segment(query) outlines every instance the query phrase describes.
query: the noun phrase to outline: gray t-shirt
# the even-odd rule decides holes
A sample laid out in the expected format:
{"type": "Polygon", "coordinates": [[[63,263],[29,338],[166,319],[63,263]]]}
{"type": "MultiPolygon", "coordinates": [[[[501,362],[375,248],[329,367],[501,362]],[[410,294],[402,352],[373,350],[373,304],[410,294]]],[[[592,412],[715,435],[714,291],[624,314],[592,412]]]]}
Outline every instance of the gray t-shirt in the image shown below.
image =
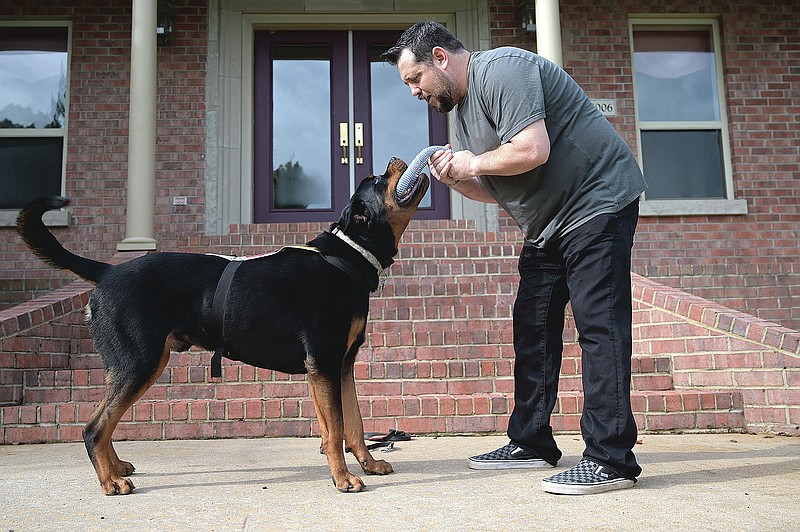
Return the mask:
{"type": "Polygon", "coordinates": [[[492,150],[507,142],[529,124],[544,118],[551,145],[550,156],[546,163],[528,172],[514,176],[479,176],[481,183],[515,220],[531,244],[541,248],[554,238],[560,237],[599,214],[617,212],[637,198],[647,188],[643,176],[629,147],[571,77],[555,64],[529,51],[510,47],[471,53],[467,94],[455,110],[455,132],[463,147],[477,154],[492,150]]]}

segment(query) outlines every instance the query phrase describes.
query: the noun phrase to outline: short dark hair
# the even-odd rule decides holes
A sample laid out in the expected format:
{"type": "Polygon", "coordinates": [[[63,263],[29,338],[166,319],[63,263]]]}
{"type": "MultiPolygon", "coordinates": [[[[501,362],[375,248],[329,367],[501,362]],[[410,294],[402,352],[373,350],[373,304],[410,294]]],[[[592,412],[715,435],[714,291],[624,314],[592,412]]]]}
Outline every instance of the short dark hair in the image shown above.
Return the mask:
{"type": "Polygon", "coordinates": [[[463,44],[446,28],[437,22],[430,20],[426,20],[417,23],[405,30],[395,45],[380,55],[389,63],[395,65],[405,49],[411,50],[416,62],[432,63],[432,49],[438,46],[450,52],[457,52],[464,49],[463,44]]]}

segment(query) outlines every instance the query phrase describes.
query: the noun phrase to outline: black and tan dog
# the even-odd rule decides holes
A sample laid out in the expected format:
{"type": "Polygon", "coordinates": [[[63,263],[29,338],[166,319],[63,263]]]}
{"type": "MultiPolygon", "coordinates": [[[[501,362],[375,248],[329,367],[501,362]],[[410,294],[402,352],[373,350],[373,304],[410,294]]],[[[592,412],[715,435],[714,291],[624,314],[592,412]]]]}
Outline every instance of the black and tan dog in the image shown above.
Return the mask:
{"type": "Polygon", "coordinates": [[[43,212],[67,205],[65,197],[39,199],[22,209],[17,226],[24,240],[39,257],[54,266],[71,271],[97,285],[87,308],[87,318],[97,352],[104,358],[106,381],[105,396],[83,430],[86,447],[105,495],[128,494],[135,488],[127,477],[135,470],[132,464],[119,459],[112,444],[112,434],[121,417],[159,377],[168,362],[171,350],[182,351],[193,345],[212,350],[223,347],[227,357],[259,367],[290,373],[306,373],[320,428],[322,443],[336,488],[342,491],[362,491],[364,483],[347,469],[342,444],[350,448],[366,474],[387,474],[394,471],[388,462],[374,459],[365,445],[353,374],[354,358],[365,337],[369,293],[377,288],[379,271],[391,264],[401,237],[430,183],[422,173],[412,190],[399,199],[394,190],[407,164],[393,157],[385,174],[363,179],[338,221],[308,244],[310,249],[289,248],[265,257],[235,262],[221,256],[181,253],[154,253],[115,266],[78,256],[64,249],[42,222],[43,212]]]}

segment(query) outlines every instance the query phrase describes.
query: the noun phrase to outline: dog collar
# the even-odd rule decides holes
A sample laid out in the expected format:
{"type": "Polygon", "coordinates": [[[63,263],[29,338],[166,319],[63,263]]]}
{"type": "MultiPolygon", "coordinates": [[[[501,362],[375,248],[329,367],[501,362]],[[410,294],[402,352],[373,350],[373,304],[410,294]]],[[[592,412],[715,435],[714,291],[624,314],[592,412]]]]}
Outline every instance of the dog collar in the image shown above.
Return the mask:
{"type": "Polygon", "coordinates": [[[332,230],[331,233],[336,236],[357,251],[373,265],[379,275],[383,274],[384,268],[373,254],[351,239],[337,227],[332,230]]]}

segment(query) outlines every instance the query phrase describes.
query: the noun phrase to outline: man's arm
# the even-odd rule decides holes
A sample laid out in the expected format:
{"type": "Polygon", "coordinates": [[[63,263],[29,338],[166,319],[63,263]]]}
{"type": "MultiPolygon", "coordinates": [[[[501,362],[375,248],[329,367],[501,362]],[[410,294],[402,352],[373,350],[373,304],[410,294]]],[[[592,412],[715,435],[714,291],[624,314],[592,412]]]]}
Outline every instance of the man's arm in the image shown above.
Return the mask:
{"type": "Polygon", "coordinates": [[[522,129],[506,143],[491,151],[476,155],[468,151],[454,153],[449,168],[441,169],[454,179],[460,180],[479,175],[508,176],[517,175],[533,169],[543,164],[548,160],[550,151],[550,143],[546,128],[543,120],[539,120],[522,129]]]}
{"type": "Polygon", "coordinates": [[[477,177],[472,178],[467,180],[457,181],[450,185],[453,189],[465,196],[476,201],[480,201],[486,203],[496,203],[496,201],[492,195],[481,185],[477,177]]]}

